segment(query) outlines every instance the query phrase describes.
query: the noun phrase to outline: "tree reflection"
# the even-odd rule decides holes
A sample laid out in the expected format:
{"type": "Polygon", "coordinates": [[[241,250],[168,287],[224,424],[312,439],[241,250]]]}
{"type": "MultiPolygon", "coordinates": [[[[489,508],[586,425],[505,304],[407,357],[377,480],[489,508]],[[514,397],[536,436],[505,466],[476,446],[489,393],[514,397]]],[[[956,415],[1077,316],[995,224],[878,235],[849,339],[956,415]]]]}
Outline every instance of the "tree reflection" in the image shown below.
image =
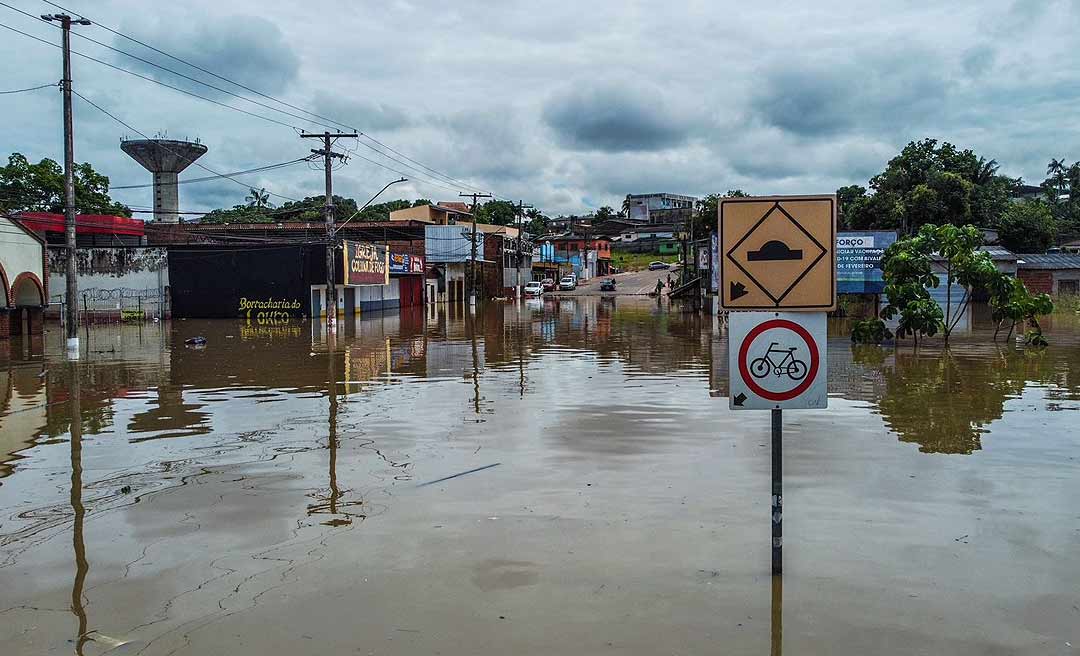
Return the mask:
{"type": "Polygon", "coordinates": [[[981,449],[981,435],[990,423],[1002,417],[1006,400],[1020,396],[1028,380],[1044,381],[1050,377],[1049,364],[1044,354],[1028,355],[1018,352],[998,352],[992,358],[983,353],[975,357],[958,356],[947,350],[933,354],[895,352],[893,365],[884,367],[885,392],[877,403],[886,424],[897,433],[901,441],[918,444],[922,453],[969,454],[981,449]]]}

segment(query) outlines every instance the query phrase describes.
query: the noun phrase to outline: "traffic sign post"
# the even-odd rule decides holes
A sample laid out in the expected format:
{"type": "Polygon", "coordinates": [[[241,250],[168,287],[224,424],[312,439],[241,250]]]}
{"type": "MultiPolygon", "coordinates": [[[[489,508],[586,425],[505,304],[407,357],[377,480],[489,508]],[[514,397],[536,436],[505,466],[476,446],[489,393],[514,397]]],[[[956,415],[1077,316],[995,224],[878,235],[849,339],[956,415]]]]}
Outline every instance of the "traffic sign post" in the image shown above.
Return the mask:
{"type": "Polygon", "coordinates": [[[836,268],[835,263],[836,199],[834,195],[818,196],[785,196],[730,198],[721,199],[719,209],[720,300],[722,308],[728,310],[767,310],[832,311],[836,305],[836,268]]]}
{"type": "Polygon", "coordinates": [[[782,477],[782,409],[827,408],[827,321],[825,312],[732,312],[728,320],[729,378],[729,403],[732,410],[757,409],[771,409],[772,488],[771,492],[772,571],[774,575],[782,575],[782,528],[783,506],[782,477]]]}
{"type": "Polygon", "coordinates": [[[733,410],[756,409],[819,409],[827,407],[826,334],[826,314],[822,312],[734,312],[729,314],[728,325],[730,387],[730,406],[733,410]]]}

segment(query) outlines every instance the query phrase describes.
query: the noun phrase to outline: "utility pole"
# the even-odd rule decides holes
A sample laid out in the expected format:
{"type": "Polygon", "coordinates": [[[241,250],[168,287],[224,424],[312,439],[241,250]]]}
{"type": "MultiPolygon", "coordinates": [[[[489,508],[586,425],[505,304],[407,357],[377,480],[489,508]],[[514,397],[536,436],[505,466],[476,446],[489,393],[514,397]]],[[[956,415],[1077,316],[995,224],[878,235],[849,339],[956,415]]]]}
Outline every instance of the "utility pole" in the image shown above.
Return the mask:
{"type": "Polygon", "coordinates": [[[522,252],[523,218],[525,209],[532,209],[534,206],[525,204],[520,199],[516,210],[518,227],[517,246],[517,256],[515,274],[515,297],[520,298],[521,294],[521,283],[520,276],[521,262],[523,254],[522,252]]]}
{"type": "Polygon", "coordinates": [[[475,305],[475,291],[477,248],[477,235],[476,220],[477,198],[491,198],[491,194],[481,193],[459,193],[459,197],[471,197],[473,201],[471,209],[472,220],[471,241],[471,260],[469,264],[467,285],[469,297],[469,306],[475,305]]]}
{"type": "Polygon", "coordinates": [[[42,20],[59,22],[62,30],[63,74],[62,80],[64,133],[64,164],[66,273],[65,315],[66,327],[66,351],[69,359],[79,359],[76,251],[76,230],[74,176],[73,127],[70,39],[71,24],[90,25],[90,21],[84,18],[74,19],[66,14],[47,14],[41,16],[42,20]]]}
{"type": "Polygon", "coordinates": [[[332,163],[335,158],[344,160],[345,155],[331,150],[332,141],[341,138],[358,138],[358,133],[335,133],[325,132],[321,134],[315,133],[302,133],[300,138],[318,138],[323,139],[323,149],[312,149],[311,152],[324,157],[325,193],[324,215],[326,227],[326,244],[327,296],[326,308],[327,314],[327,335],[333,335],[336,331],[337,298],[336,293],[334,270],[335,251],[336,241],[334,226],[334,208],[332,194],[332,163]]]}

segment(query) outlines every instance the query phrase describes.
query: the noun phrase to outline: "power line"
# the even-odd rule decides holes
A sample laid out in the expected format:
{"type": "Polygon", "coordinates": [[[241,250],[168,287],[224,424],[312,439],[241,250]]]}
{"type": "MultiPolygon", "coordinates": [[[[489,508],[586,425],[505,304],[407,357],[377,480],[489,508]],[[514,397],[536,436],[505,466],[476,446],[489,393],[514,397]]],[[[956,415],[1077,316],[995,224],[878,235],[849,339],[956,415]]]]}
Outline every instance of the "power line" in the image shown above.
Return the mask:
{"type": "MultiPolygon", "coordinates": [[[[284,122],[236,107],[160,81],[155,79],[115,65],[71,49],[71,53],[88,60],[127,74],[173,90],[192,97],[272,123],[288,128],[299,132],[300,128],[284,122]]],[[[62,47],[49,41],[0,22],[0,27],[4,28],[55,48],[62,47]]]]}
{"type": "MultiPolygon", "coordinates": [[[[128,129],[140,135],[145,139],[153,140],[142,132],[136,129],[109,112],[73,89],[72,93],[96,109],[128,129]]],[[[213,170],[197,161],[193,161],[194,165],[222,178],[230,180],[244,188],[250,190],[250,186],[225,174],[213,170]]],[[[302,202],[297,199],[271,192],[266,192],[271,195],[291,201],[296,202],[302,202]]],[[[161,147],[178,156],[184,157],[172,151],[160,143],[160,140],[156,140],[161,147]]]]}
{"type": "MultiPolygon", "coordinates": [[[[481,189],[445,174],[412,158],[367,134],[357,130],[359,136],[399,156],[407,161],[400,160],[367,143],[357,139],[357,143],[415,173],[407,173],[360,155],[355,156],[392,172],[410,177],[431,186],[458,192],[461,188],[477,190],[481,189]],[[426,178],[417,177],[416,173],[437,176],[440,182],[426,178]],[[451,185],[442,184],[441,180],[445,180],[451,185]],[[426,174],[417,166],[431,173],[426,174]]],[[[72,49],[73,54],[102,65],[195,98],[300,132],[297,126],[227,104],[110,63],[72,49]]],[[[80,34],[76,35],[106,48],[228,95],[289,116],[321,125],[325,125],[309,118],[281,110],[207,83],[80,34]]],[[[348,125],[303,109],[257,91],[153,47],[101,24],[96,24],[108,31],[218,78],[284,105],[339,125],[348,125]]],[[[0,23],[1,27],[53,47],[61,47],[49,41],[10,26],[0,23]]],[[[1,5],[37,20],[41,19],[1,1],[1,5]]],[[[61,8],[59,4],[48,2],[54,6],[61,8]]],[[[496,198],[508,200],[493,193],[496,198]]]]}
{"type": "MultiPolygon", "coordinates": [[[[358,132],[360,136],[418,166],[453,185],[479,191],[490,191],[461,181],[424,164],[412,158],[367,134],[355,127],[279,99],[209,70],[95,21],[94,24],[108,32],[137,44],[159,54],[259,96],[308,115],[308,117],[300,116],[274,108],[175,71],[127,52],[102,43],[84,35],[78,36],[151,65],[203,85],[263,107],[326,127],[332,127],[309,118],[314,117],[330,123],[337,127],[343,127],[358,132]]],[[[407,163],[399,160],[358,139],[358,143],[389,159],[415,171],[419,172],[407,163]]],[[[46,3],[64,11],[86,17],[66,9],[57,3],[45,0],[46,3]]],[[[504,200],[508,199],[495,195],[504,200]]]]}
{"type": "MultiPolygon", "coordinates": [[[[309,156],[280,163],[217,175],[186,179],[178,181],[176,184],[188,184],[216,180],[224,177],[241,175],[272,170],[292,165],[300,162],[311,161],[313,157],[309,156]]],[[[110,185],[109,190],[135,189],[155,187],[154,183],[146,184],[120,185],[114,186],[110,185]]]]}
{"type": "Polygon", "coordinates": [[[60,87],[59,83],[51,83],[28,88],[11,90],[0,91],[0,95],[13,94],[26,92],[38,90],[51,87],[60,87]]]}
{"type": "MultiPolygon", "coordinates": [[[[291,117],[329,127],[310,118],[289,112],[245,97],[230,91],[185,74],[129,52],[112,46],[80,33],[73,33],[78,37],[114,52],[175,75],[179,77],[222,93],[273,111],[281,113],[291,117]]],[[[6,7],[33,19],[52,24],[30,13],[17,8],[4,2],[0,2],[0,6],[6,7]]]]}

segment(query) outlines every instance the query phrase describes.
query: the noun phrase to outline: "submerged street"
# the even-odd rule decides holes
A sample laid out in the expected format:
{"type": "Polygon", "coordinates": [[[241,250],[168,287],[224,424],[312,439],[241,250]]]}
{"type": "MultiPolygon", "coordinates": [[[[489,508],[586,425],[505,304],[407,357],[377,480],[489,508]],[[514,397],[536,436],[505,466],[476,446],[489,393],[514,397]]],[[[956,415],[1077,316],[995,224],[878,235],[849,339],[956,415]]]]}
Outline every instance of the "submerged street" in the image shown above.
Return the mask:
{"type": "Polygon", "coordinates": [[[782,647],[792,654],[1056,654],[1080,646],[1080,430],[1080,327],[1074,316],[1045,319],[1050,348],[1028,353],[998,340],[980,307],[951,348],[853,346],[840,320],[829,323],[829,410],[788,413],[785,428],[785,576],[781,590],[769,574],[769,414],[728,411],[726,329],[718,319],[642,298],[582,297],[485,304],[473,318],[454,305],[367,315],[347,325],[331,348],[318,324],[294,321],[268,325],[216,319],[89,327],[83,335],[84,359],[74,364],[63,358],[63,335],[54,326],[42,340],[13,340],[10,359],[0,359],[0,639],[5,656],[70,653],[211,654],[764,654],[782,647]],[[196,335],[207,338],[204,348],[184,345],[196,335]]]}

